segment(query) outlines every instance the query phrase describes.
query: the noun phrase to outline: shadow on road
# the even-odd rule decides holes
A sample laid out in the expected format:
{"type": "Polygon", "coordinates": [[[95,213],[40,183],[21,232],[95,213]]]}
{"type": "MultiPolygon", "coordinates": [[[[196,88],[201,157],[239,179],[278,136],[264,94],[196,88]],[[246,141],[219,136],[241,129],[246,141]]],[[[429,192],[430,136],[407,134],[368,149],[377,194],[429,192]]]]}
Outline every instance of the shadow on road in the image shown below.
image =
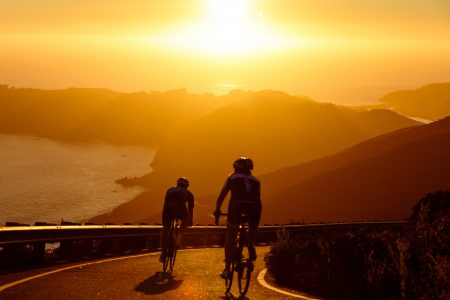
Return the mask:
{"type": "Polygon", "coordinates": [[[135,289],[136,291],[145,293],[146,294],[151,295],[163,293],[167,291],[177,289],[183,282],[183,280],[175,280],[172,275],[167,275],[161,272],[156,272],[155,274],[139,284],[135,289]]]}
{"type": "Polygon", "coordinates": [[[239,296],[237,297],[230,293],[225,295],[221,297],[220,298],[220,299],[229,300],[251,300],[245,296],[239,296]]]}

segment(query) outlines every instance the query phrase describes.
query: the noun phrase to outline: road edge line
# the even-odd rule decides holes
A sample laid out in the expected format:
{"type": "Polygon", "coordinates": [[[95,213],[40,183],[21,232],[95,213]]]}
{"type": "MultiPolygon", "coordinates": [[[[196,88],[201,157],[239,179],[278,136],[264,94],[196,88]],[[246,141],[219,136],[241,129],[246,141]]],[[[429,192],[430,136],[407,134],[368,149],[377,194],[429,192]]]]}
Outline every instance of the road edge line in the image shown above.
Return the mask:
{"type": "Polygon", "coordinates": [[[321,300],[318,298],[312,298],[304,295],[296,294],[277,288],[269,284],[265,281],[265,276],[267,272],[267,268],[265,268],[258,274],[257,279],[259,283],[259,284],[266,288],[285,295],[301,299],[308,300],[321,300]]]}
{"type": "Polygon", "coordinates": [[[4,291],[6,289],[25,282],[49,275],[60,272],[76,268],[78,268],[90,265],[99,264],[101,263],[113,261],[126,259],[139,257],[158,254],[160,252],[150,252],[152,253],[147,253],[135,255],[125,256],[118,257],[105,259],[97,261],[84,263],[75,265],[54,270],[38,274],[28,277],[23,278],[19,280],[3,285],[0,286],[0,292],[4,291]]]}
{"type": "MultiPolygon", "coordinates": [[[[56,273],[68,270],[85,266],[97,264],[119,260],[127,259],[146,256],[155,255],[160,254],[160,250],[155,252],[145,253],[136,255],[122,256],[113,258],[109,258],[96,261],[79,264],[50,271],[23,278],[19,280],[6,284],[0,286],[0,293],[6,289],[28,281],[30,281],[42,277],[56,273]]],[[[195,248],[190,249],[179,249],[179,251],[199,250],[195,248]]],[[[203,249],[205,248],[200,248],[203,249]]]]}

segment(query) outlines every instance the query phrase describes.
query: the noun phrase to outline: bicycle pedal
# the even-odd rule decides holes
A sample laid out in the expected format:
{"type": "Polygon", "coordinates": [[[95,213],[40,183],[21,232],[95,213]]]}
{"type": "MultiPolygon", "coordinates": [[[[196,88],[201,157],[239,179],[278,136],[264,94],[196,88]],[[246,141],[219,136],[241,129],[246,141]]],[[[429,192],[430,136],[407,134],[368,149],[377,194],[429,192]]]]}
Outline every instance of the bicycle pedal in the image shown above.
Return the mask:
{"type": "Polygon", "coordinates": [[[231,274],[230,273],[228,270],[226,270],[222,271],[219,275],[221,278],[225,279],[229,279],[231,274]]]}

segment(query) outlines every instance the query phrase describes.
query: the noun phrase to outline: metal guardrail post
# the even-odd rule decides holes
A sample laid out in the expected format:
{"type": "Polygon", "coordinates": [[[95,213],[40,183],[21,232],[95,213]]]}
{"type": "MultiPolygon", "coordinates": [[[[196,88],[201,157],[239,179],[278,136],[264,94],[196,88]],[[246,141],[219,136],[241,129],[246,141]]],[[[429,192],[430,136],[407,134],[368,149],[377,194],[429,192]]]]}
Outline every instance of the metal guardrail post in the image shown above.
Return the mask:
{"type": "Polygon", "coordinates": [[[67,241],[62,241],[60,242],[60,246],[58,251],[58,255],[62,258],[66,259],[70,259],[72,257],[74,241],[70,240],[65,240],[67,241]]]}
{"type": "Polygon", "coordinates": [[[112,239],[112,246],[111,250],[113,254],[119,254],[125,252],[124,250],[126,250],[126,246],[122,239],[117,238],[113,238],[115,239],[112,239]]]}
{"type": "Polygon", "coordinates": [[[206,236],[206,247],[211,247],[211,233],[208,229],[206,236]]]}
{"type": "Polygon", "coordinates": [[[102,239],[98,240],[98,247],[97,245],[98,252],[99,254],[104,255],[111,253],[112,245],[112,239],[106,238],[107,239],[102,239]]]}
{"type": "Polygon", "coordinates": [[[31,245],[31,246],[33,250],[31,258],[33,262],[37,264],[45,261],[45,243],[43,242],[36,242],[31,245]]]}
{"type": "Polygon", "coordinates": [[[160,248],[160,240],[159,236],[157,237],[150,237],[148,238],[149,248],[151,250],[155,250],[160,248]]]}

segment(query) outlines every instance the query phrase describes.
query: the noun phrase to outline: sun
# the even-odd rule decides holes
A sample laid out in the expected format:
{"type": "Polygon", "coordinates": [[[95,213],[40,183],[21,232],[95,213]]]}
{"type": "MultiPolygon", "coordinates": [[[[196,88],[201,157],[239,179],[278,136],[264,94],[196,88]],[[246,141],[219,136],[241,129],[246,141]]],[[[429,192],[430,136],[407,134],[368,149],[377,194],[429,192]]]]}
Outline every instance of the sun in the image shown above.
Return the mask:
{"type": "Polygon", "coordinates": [[[248,0],[210,0],[206,2],[206,7],[209,13],[209,17],[222,23],[228,23],[235,18],[242,21],[242,20],[249,12],[250,4],[248,0]]]}
{"type": "Polygon", "coordinates": [[[165,35],[165,42],[176,48],[205,55],[214,56],[239,56],[260,54],[272,50],[279,45],[281,40],[266,24],[264,18],[264,13],[257,7],[258,0],[205,0],[203,3],[203,16],[191,24],[185,24],[175,32],[165,35]]]}

